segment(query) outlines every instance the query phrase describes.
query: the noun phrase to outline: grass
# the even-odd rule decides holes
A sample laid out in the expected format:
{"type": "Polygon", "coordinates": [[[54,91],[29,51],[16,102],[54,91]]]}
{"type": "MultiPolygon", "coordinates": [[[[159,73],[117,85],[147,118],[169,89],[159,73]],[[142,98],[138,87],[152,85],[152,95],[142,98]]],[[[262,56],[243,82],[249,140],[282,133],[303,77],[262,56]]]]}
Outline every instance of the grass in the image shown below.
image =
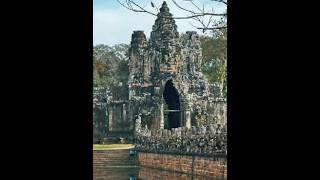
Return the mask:
{"type": "Polygon", "coordinates": [[[130,149],[134,147],[134,145],[132,144],[93,144],[93,150],[113,150],[126,149],[130,149]]]}

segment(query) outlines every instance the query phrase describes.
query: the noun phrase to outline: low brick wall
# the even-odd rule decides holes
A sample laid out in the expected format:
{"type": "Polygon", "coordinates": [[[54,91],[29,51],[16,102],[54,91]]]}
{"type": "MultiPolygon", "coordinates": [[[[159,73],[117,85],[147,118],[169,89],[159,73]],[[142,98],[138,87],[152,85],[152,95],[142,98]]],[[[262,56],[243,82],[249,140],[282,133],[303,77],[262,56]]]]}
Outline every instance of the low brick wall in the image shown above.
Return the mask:
{"type": "Polygon", "coordinates": [[[138,157],[140,166],[166,170],[184,173],[196,175],[212,177],[224,179],[227,179],[227,157],[212,157],[184,155],[166,154],[159,154],[143,152],[139,152],[138,157]]]}
{"type": "Polygon", "coordinates": [[[209,180],[207,179],[214,180],[221,180],[221,178],[215,178],[204,176],[194,175],[176,172],[169,171],[156,169],[152,168],[144,167],[141,166],[139,170],[139,172],[138,179],[145,180],[192,180],[190,179],[198,180],[209,180]]]}

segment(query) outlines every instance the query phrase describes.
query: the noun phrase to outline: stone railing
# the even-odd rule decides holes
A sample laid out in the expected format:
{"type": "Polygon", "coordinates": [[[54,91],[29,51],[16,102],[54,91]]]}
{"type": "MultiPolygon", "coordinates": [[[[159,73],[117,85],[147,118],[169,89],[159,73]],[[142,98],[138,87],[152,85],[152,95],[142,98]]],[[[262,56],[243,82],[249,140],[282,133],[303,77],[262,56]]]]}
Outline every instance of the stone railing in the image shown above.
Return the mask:
{"type": "Polygon", "coordinates": [[[170,130],[163,129],[159,130],[148,130],[147,128],[141,129],[136,133],[135,139],[136,149],[139,151],[161,153],[167,153],[190,154],[206,155],[227,154],[227,130],[226,125],[223,127],[212,125],[211,126],[191,127],[192,128],[181,127],[170,130]]]}

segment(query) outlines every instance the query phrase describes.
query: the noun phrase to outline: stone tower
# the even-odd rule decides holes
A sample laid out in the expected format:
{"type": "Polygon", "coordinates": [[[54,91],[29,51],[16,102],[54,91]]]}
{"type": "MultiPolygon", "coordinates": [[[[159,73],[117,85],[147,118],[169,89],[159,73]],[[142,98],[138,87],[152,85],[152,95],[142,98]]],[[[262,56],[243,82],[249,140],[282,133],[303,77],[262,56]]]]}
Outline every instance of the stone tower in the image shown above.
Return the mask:
{"type": "Polygon", "coordinates": [[[143,31],[134,31],[132,35],[129,62],[130,75],[128,84],[129,88],[129,121],[135,123],[137,119],[141,120],[142,127],[146,127],[150,129],[175,128],[182,126],[190,127],[193,125],[198,125],[212,123],[216,123],[218,118],[222,124],[226,122],[226,102],[217,105],[216,95],[200,71],[202,60],[202,52],[200,40],[198,34],[193,31],[189,31],[180,36],[177,30],[177,26],[167,6],[166,2],[163,2],[152,29],[149,40],[147,40],[143,31]],[[211,111],[212,115],[207,113],[211,111]]]}
{"type": "MultiPolygon", "coordinates": [[[[124,136],[126,133],[130,138],[134,132],[144,128],[153,129],[169,129],[183,126],[187,127],[214,124],[226,125],[226,116],[227,108],[225,99],[221,98],[218,87],[209,84],[201,72],[202,54],[201,43],[198,34],[193,31],[188,31],[184,34],[179,35],[177,27],[166,3],[164,2],[152,28],[149,41],[143,31],[134,31],[131,38],[131,44],[129,50],[129,76],[127,85],[121,85],[113,87],[108,87],[103,95],[106,99],[106,103],[94,103],[94,131],[98,137],[103,136],[124,136]],[[107,116],[103,119],[99,118],[104,114],[107,116]]],[[[97,93],[97,97],[102,96],[97,93]]]]}

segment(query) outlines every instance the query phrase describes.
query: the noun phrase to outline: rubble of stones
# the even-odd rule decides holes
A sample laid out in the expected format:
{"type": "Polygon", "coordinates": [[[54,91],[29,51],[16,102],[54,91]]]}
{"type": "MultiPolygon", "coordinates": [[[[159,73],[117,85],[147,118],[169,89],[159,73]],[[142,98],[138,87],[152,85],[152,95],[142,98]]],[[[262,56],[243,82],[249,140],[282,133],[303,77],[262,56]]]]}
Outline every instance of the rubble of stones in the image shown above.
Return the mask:
{"type": "Polygon", "coordinates": [[[146,128],[141,129],[138,131],[136,133],[135,139],[136,149],[142,151],[164,153],[169,152],[182,153],[180,154],[187,153],[210,154],[220,153],[227,154],[227,125],[222,126],[215,124],[208,126],[204,126],[188,128],[184,127],[174,128],[171,130],[164,129],[158,130],[149,130],[146,128]]]}

